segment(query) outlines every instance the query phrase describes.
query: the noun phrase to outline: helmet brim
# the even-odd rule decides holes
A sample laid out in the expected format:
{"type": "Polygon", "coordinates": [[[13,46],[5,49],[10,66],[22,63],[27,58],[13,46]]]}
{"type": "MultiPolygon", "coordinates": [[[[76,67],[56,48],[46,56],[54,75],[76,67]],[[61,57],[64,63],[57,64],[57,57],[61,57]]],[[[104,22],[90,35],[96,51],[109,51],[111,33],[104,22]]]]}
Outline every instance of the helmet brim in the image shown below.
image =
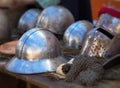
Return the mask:
{"type": "Polygon", "coordinates": [[[56,69],[60,64],[68,62],[67,61],[64,57],[60,56],[58,57],[53,59],[54,58],[50,59],[51,58],[47,59],[42,59],[35,61],[30,61],[22,59],[18,59],[17,57],[14,57],[7,63],[6,68],[7,70],[14,73],[23,74],[35,74],[48,72],[52,72],[56,71],[56,69]]]}

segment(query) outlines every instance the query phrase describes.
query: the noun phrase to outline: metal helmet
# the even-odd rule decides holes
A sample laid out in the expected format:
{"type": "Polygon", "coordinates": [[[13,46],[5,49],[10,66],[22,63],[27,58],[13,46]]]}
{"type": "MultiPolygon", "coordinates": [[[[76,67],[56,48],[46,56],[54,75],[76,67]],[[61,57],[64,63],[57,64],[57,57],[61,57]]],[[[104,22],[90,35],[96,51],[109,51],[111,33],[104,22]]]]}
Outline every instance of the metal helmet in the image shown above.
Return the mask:
{"type": "MultiPolygon", "coordinates": [[[[110,48],[114,48],[111,46],[112,42],[113,40],[114,42],[114,35],[113,35],[109,32],[102,28],[95,28],[90,31],[88,33],[86,37],[85,41],[83,45],[83,47],[80,54],[85,55],[92,56],[103,57],[107,57],[111,55],[113,53],[110,53],[110,48]]],[[[117,45],[117,42],[116,43],[117,45]]]]}
{"type": "Polygon", "coordinates": [[[96,24],[96,27],[99,27],[106,28],[104,29],[112,33],[113,34],[120,34],[120,18],[117,18],[107,13],[103,13],[105,14],[101,14],[96,24]]]}
{"type": "Polygon", "coordinates": [[[37,0],[37,1],[42,8],[46,8],[52,5],[56,5],[60,3],[60,0],[37,0]]]}
{"type": "Polygon", "coordinates": [[[82,20],[77,22],[76,22],[69,26],[65,32],[63,38],[63,40],[66,46],[70,48],[72,48],[81,49],[81,48],[83,44],[84,39],[87,33],[91,28],[92,30],[94,26],[93,25],[93,24],[88,21],[82,20]]]}
{"type": "Polygon", "coordinates": [[[74,22],[74,18],[70,11],[67,9],[61,6],[51,6],[47,8],[42,11],[38,19],[37,26],[38,27],[44,28],[47,29],[52,32],[56,34],[62,34],[63,35],[65,30],[66,30],[68,26],[72,24],[74,22]]]}
{"type": "Polygon", "coordinates": [[[37,28],[33,28],[35,29],[32,29],[28,31],[20,38],[18,43],[17,46],[16,53],[15,57],[12,58],[10,62],[6,65],[6,69],[10,71],[15,73],[26,74],[33,74],[38,73],[51,72],[56,70],[57,66],[58,66],[63,63],[66,62],[65,58],[61,56],[60,48],[59,43],[59,42],[55,36],[50,32],[46,30],[44,30],[37,28]]]}
{"type": "Polygon", "coordinates": [[[9,27],[9,21],[6,14],[5,14],[3,10],[0,10],[0,43],[2,43],[10,39],[10,35],[11,35],[9,27]]]}
{"type": "Polygon", "coordinates": [[[21,34],[22,34],[28,30],[35,27],[37,22],[38,16],[39,16],[41,11],[38,9],[30,9],[26,11],[21,17],[18,24],[18,30],[19,28],[18,32],[21,34]]]}

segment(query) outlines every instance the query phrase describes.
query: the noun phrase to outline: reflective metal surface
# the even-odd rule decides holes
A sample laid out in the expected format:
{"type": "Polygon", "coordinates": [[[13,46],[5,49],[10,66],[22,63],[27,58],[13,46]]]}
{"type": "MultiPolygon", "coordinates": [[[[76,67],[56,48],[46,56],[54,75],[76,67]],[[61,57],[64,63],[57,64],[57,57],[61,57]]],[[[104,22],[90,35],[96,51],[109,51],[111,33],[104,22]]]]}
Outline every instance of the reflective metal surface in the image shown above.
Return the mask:
{"type": "Polygon", "coordinates": [[[72,48],[81,49],[81,48],[83,44],[84,38],[85,40],[86,35],[89,30],[93,29],[94,25],[93,27],[93,24],[87,21],[83,20],[76,22],[69,26],[65,32],[63,38],[63,40],[66,46],[70,48],[72,48]]]}
{"type": "Polygon", "coordinates": [[[30,9],[24,13],[21,17],[19,21],[18,26],[19,31],[17,31],[21,34],[22,34],[28,30],[35,27],[37,22],[38,16],[39,16],[41,11],[38,9],[30,9]]]}
{"type": "Polygon", "coordinates": [[[115,35],[111,42],[111,43],[108,49],[109,53],[109,57],[112,57],[118,54],[120,54],[120,34],[116,34],[118,35],[115,35]]]}
{"type": "Polygon", "coordinates": [[[42,8],[46,8],[52,5],[56,5],[60,3],[60,0],[37,0],[37,1],[42,8]]]}
{"type": "Polygon", "coordinates": [[[113,35],[105,30],[106,29],[98,28],[94,28],[94,29],[90,31],[87,35],[87,36],[83,45],[83,47],[81,51],[81,54],[84,55],[92,56],[105,57],[109,56],[111,54],[109,52],[111,51],[109,50],[111,46],[111,42],[113,41],[114,37],[114,35],[113,35]]]}
{"type": "Polygon", "coordinates": [[[110,69],[116,66],[120,65],[120,54],[118,54],[110,58],[106,61],[103,63],[103,67],[105,70],[110,69]]]}
{"type": "Polygon", "coordinates": [[[72,24],[74,21],[74,20],[73,16],[69,10],[61,6],[51,6],[43,10],[41,14],[38,19],[37,26],[43,28],[47,29],[54,33],[58,34],[62,34],[63,35],[65,30],[66,30],[68,26],[72,24]]]}
{"type": "Polygon", "coordinates": [[[5,15],[4,11],[0,10],[0,43],[2,43],[10,39],[10,33],[11,35],[10,31],[9,26],[9,21],[6,14],[5,15]]]}
{"type": "Polygon", "coordinates": [[[56,67],[65,62],[66,62],[65,58],[61,56],[59,41],[57,39],[52,33],[46,30],[41,29],[37,28],[33,28],[35,29],[32,29],[25,33],[20,39],[17,46],[15,58],[14,56],[13,59],[7,64],[6,69],[12,72],[24,74],[31,74],[47,72],[51,72],[56,70],[56,67]]]}
{"type": "Polygon", "coordinates": [[[114,17],[109,14],[105,13],[106,14],[101,14],[101,16],[99,18],[97,23],[96,24],[97,27],[101,27],[105,28],[105,29],[113,34],[120,34],[120,18],[118,18],[114,17]]]}

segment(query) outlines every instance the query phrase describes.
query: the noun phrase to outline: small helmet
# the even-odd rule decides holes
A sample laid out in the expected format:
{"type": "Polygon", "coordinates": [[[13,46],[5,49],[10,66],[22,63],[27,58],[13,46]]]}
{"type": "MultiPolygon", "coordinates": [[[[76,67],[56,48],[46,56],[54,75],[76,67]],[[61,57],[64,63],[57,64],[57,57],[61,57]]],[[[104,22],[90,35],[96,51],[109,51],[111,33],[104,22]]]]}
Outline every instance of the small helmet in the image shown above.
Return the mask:
{"type": "Polygon", "coordinates": [[[37,1],[42,8],[46,8],[52,5],[56,5],[60,3],[60,0],[37,0],[37,1]]]}
{"type": "Polygon", "coordinates": [[[96,24],[96,27],[101,27],[106,29],[104,30],[106,30],[112,33],[113,34],[120,34],[120,10],[115,9],[117,8],[107,7],[102,7],[99,12],[99,18],[96,24]]]}
{"type": "Polygon", "coordinates": [[[18,27],[19,31],[18,29],[19,34],[22,34],[28,30],[35,27],[37,22],[38,16],[39,16],[41,11],[38,9],[30,9],[26,11],[21,17],[18,24],[18,27]]]}
{"type": "Polygon", "coordinates": [[[15,58],[14,56],[6,66],[6,69],[10,71],[15,73],[26,74],[33,74],[38,73],[51,72],[56,70],[57,66],[58,66],[63,63],[66,62],[66,59],[62,56],[61,55],[60,49],[59,42],[55,36],[50,32],[46,30],[43,30],[38,28],[34,28],[28,31],[24,34],[23,35],[19,40],[17,46],[15,58]]]}
{"type": "Polygon", "coordinates": [[[0,43],[2,43],[10,39],[10,35],[11,35],[9,27],[9,21],[6,14],[5,15],[4,11],[0,10],[0,43]]]}
{"type": "Polygon", "coordinates": [[[60,34],[63,35],[65,30],[66,30],[69,25],[70,25],[74,22],[74,18],[70,11],[67,9],[61,6],[51,6],[47,8],[42,11],[38,19],[37,26],[38,27],[44,28],[49,30],[50,31],[56,34],[60,34]]]}
{"type": "Polygon", "coordinates": [[[74,48],[79,49],[82,47],[84,39],[87,33],[91,28],[92,30],[94,26],[93,25],[93,24],[88,21],[84,20],[83,20],[76,22],[69,26],[65,32],[63,38],[63,40],[66,46],[70,48],[74,48]]]}

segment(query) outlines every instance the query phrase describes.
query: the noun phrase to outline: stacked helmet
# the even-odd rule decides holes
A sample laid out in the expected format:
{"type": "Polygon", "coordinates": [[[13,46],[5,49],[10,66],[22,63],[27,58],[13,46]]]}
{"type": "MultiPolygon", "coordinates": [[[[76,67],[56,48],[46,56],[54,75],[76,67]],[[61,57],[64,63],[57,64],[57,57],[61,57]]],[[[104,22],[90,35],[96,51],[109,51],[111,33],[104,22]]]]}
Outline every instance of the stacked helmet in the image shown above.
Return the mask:
{"type": "Polygon", "coordinates": [[[74,22],[74,18],[70,11],[67,9],[61,6],[51,6],[47,8],[42,11],[41,14],[38,19],[37,26],[43,28],[47,29],[52,32],[56,34],[60,34],[63,35],[65,30],[66,30],[68,26],[72,24],[74,22]]]}
{"type": "Polygon", "coordinates": [[[3,12],[5,11],[0,10],[0,43],[2,43],[10,39],[10,33],[11,35],[10,31],[9,26],[9,21],[5,13],[3,12]]]}
{"type": "Polygon", "coordinates": [[[70,48],[74,48],[79,49],[82,47],[84,41],[84,37],[85,38],[88,31],[92,29],[93,29],[93,24],[88,21],[82,20],[77,22],[76,22],[69,26],[65,32],[64,35],[63,40],[66,46],[70,48]]]}
{"type": "Polygon", "coordinates": [[[30,9],[26,11],[21,17],[19,21],[18,26],[19,31],[17,31],[21,34],[22,34],[28,30],[35,27],[37,22],[38,16],[39,16],[41,11],[38,9],[30,9]]]}
{"type": "Polygon", "coordinates": [[[47,72],[51,72],[56,70],[56,67],[65,62],[66,62],[65,58],[62,56],[61,55],[60,49],[59,42],[55,36],[50,32],[46,30],[44,30],[37,28],[33,28],[35,29],[32,29],[26,32],[20,39],[17,45],[16,53],[15,57],[12,58],[10,62],[8,62],[7,66],[6,64],[6,69],[10,71],[15,73],[26,74],[31,74],[47,72]]]}

